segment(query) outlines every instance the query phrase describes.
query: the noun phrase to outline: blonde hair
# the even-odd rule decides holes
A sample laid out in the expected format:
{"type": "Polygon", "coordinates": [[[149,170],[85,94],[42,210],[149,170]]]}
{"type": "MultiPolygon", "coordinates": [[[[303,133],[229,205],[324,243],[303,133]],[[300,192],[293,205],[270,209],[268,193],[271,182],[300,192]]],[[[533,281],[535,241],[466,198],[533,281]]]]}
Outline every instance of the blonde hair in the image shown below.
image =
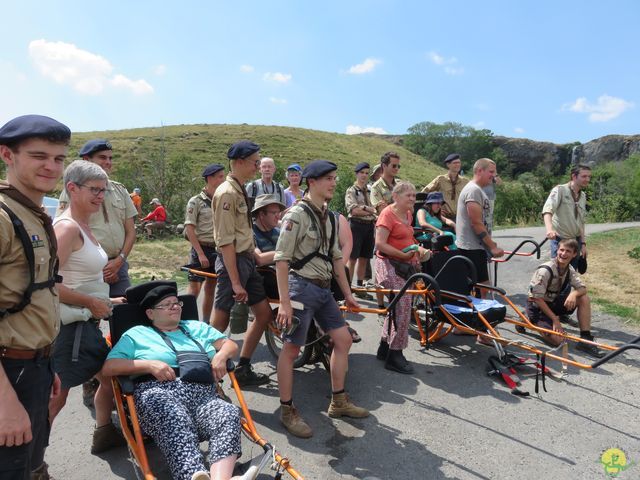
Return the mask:
{"type": "Polygon", "coordinates": [[[473,171],[474,173],[480,170],[485,170],[491,166],[492,165],[496,165],[494,161],[488,158],[479,158],[474,164],[473,171]]]}

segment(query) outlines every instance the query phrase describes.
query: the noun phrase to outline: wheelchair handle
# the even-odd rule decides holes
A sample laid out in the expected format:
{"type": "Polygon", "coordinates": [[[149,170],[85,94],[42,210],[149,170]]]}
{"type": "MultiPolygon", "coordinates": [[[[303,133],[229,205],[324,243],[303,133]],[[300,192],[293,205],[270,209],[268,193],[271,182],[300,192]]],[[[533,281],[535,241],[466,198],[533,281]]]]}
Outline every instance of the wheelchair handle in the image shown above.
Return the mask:
{"type": "Polygon", "coordinates": [[[407,280],[398,293],[394,297],[387,307],[387,311],[388,310],[392,309],[409,288],[415,281],[419,279],[423,279],[426,285],[430,285],[433,290],[435,299],[435,306],[441,306],[441,300],[440,289],[439,285],[435,279],[429,275],[424,273],[415,273],[407,280]]]}
{"type": "Polygon", "coordinates": [[[513,251],[505,251],[504,253],[508,255],[506,258],[502,259],[495,258],[491,260],[499,262],[505,262],[509,260],[514,256],[531,256],[535,254],[537,259],[540,259],[540,254],[541,252],[540,247],[547,241],[546,237],[541,244],[533,240],[525,240],[520,243],[513,251]],[[519,253],[519,250],[525,245],[531,243],[536,247],[531,252],[519,253]]]}
{"type": "Polygon", "coordinates": [[[611,352],[602,358],[598,360],[591,365],[591,368],[594,369],[605,363],[627,350],[634,349],[640,350],[640,345],[637,344],[640,342],[640,335],[630,342],[626,344],[611,352]]]}
{"type": "Polygon", "coordinates": [[[227,372],[231,372],[235,370],[235,364],[232,359],[228,359],[227,358],[226,365],[227,372]]]}

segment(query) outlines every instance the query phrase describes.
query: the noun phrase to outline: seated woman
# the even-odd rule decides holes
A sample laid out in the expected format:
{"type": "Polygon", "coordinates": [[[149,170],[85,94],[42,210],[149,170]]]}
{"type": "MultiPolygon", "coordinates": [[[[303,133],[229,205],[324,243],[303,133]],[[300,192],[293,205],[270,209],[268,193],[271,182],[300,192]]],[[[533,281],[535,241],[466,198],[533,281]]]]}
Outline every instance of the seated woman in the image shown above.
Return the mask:
{"type": "Polygon", "coordinates": [[[111,316],[111,303],[122,302],[121,298],[109,299],[109,286],[103,281],[103,270],[108,260],[107,255],[95,238],[89,226],[90,216],[101,209],[107,185],[107,174],[96,164],[78,159],[68,166],[64,174],[64,186],[69,198],[69,208],[55,219],[54,228],[58,245],[59,272],[63,279],[57,286],[60,299],[60,313],[62,325],[54,346],[54,367],[61,380],[62,386],[61,394],[50,402],[49,413],[51,423],[64,406],[71,388],[82,384],[94,377],[100,382],[94,398],[96,427],[93,434],[91,453],[100,453],[113,447],[125,445],[125,441],[111,422],[111,414],[113,407],[113,393],[110,379],[99,374],[108,352],[108,346],[99,327],[100,320],[111,316]]]}
{"type": "Polygon", "coordinates": [[[135,377],[134,399],[141,428],[148,435],[153,438],[166,458],[173,478],[177,480],[203,480],[254,479],[257,474],[257,466],[252,466],[242,477],[232,477],[235,463],[241,453],[239,408],[221,399],[216,392],[215,383],[227,373],[225,362],[237,354],[238,345],[207,324],[196,320],[181,321],[182,304],[174,287],[163,285],[151,289],[140,303],[152,325],[138,325],[125,332],[110,352],[102,370],[103,376],[130,375],[135,377]],[[207,472],[198,444],[205,439],[209,445],[208,457],[210,468],[207,472]],[[199,364],[200,368],[189,370],[187,366],[199,364]],[[185,355],[189,357],[190,362],[182,362],[185,355]]]}
{"type": "MultiPolygon", "coordinates": [[[[416,195],[415,187],[410,183],[398,182],[392,191],[393,203],[382,210],[376,222],[375,246],[377,251],[376,266],[376,277],[382,286],[388,289],[401,289],[412,274],[420,271],[420,263],[428,259],[430,252],[416,244],[413,233],[412,216],[416,195]]],[[[387,313],[382,330],[381,340],[376,357],[385,361],[385,369],[405,374],[413,373],[414,369],[404,356],[402,350],[408,347],[408,331],[411,315],[411,295],[403,295],[395,306],[395,323],[387,313]]]]}
{"type": "Polygon", "coordinates": [[[432,236],[439,235],[447,235],[453,237],[453,243],[448,248],[452,250],[456,249],[455,242],[455,223],[442,215],[441,208],[444,201],[442,192],[430,192],[424,203],[424,208],[419,209],[416,216],[415,227],[427,229],[428,230],[416,238],[421,242],[430,241],[432,236]]]}
{"type": "Polygon", "coordinates": [[[167,219],[167,214],[165,209],[158,198],[153,198],[150,203],[150,205],[154,205],[154,210],[148,214],[148,215],[141,219],[141,221],[145,229],[148,236],[151,237],[154,230],[162,230],[165,226],[167,219]]]}

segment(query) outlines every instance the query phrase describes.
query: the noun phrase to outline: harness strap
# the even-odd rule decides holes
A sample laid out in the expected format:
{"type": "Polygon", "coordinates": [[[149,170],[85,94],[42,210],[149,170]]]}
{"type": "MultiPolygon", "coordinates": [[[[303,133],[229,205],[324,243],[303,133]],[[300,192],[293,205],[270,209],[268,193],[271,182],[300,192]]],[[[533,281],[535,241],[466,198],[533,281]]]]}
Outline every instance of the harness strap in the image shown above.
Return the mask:
{"type": "MultiPolygon", "coordinates": [[[[321,253],[320,251],[323,247],[321,238],[321,243],[318,247],[318,249],[302,258],[303,259],[296,260],[290,263],[290,268],[294,270],[300,270],[310,261],[314,258],[318,257],[332,265],[333,260],[330,255],[321,253]]],[[[328,215],[331,225],[331,233],[327,253],[329,253],[334,243],[336,230],[335,219],[333,213],[328,215]]],[[[298,203],[309,216],[319,229],[324,227],[319,225],[316,216],[310,208],[302,202],[298,203]]]]}

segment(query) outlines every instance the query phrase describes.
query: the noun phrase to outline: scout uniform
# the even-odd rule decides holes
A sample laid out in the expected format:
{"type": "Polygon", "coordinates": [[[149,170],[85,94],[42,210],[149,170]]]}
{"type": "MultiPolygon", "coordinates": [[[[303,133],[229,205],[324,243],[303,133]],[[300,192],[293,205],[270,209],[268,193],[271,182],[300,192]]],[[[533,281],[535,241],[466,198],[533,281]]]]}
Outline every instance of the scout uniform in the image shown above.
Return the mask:
{"type": "Polygon", "coordinates": [[[579,242],[584,228],[586,212],[586,194],[581,190],[575,199],[569,183],[555,186],[551,191],[543,207],[542,214],[548,213],[552,214],[552,224],[553,228],[557,233],[559,238],[556,240],[576,238],[579,242]]]}
{"type": "MultiPolygon", "coordinates": [[[[50,219],[41,207],[34,204],[17,190],[1,181],[0,190],[0,200],[12,213],[2,208],[0,212],[0,363],[18,399],[29,415],[33,440],[20,446],[0,447],[0,478],[6,479],[40,478],[33,475],[47,475],[43,457],[49,436],[48,406],[53,378],[50,356],[51,346],[59,331],[59,306],[57,293],[54,287],[55,278],[56,242],[50,219]],[[12,214],[20,220],[27,233],[20,236],[11,218],[12,214]],[[30,263],[27,259],[28,253],[33,253],[33,279],[30,278],[30,263]],[[30,285],[34,288],[29,301],[24,295],[30,285]]],[[[27,115],[13,119],[0,129],[0,144],[10,146],[30,138],[50,138],[62,142],[68,142],[71,133],[68,127],[50,118],[37,115],[27,115]]]]}
{"type": "MultiPolygon", "coordinates": [[[[213,223],[212,198],[208,194],[204,188],[198,195],[191,197],[187,204],[186,208],[185,225],[195,225],[195,235],[200,246],[209,260],[210,266],[204,271],[213,271],[216,257],[215,243],[213,235],[213,223]]],[[[202,270],[195,247],[191,246],[189,262],[191,266],[202,270]]],[[[189,281],[203,281],[204,277],[190,274],[189,275],[189,281]]]]}
{"type": "MultiPolygon", "coordinates": [[[[347,212],[353,239],[353,246],[351,255],[351,259],[364,258],[372,258],[375,242],[375,227],[376,215],[372,213],[356,216],[352,213],[355,208],[360,207],[372,207],[368,186],[361,188],[356,182],[348,188],[345,194],[345,205],[347,212]]],[[[369,164],[365,162],[361,162],[353,169],[357,173],[366,168],[370,168],[369,164]]]]}
{"type": "Polygon", "coordinates": [[[377,209],[379,204],[384,201],[388,205],[393,204],[392,194],[392,190],[396,183],[395,178],[393,183],[390,187],[382,177],[372,184],[371,191],[371,202],[373,206],[377,209]]]}

